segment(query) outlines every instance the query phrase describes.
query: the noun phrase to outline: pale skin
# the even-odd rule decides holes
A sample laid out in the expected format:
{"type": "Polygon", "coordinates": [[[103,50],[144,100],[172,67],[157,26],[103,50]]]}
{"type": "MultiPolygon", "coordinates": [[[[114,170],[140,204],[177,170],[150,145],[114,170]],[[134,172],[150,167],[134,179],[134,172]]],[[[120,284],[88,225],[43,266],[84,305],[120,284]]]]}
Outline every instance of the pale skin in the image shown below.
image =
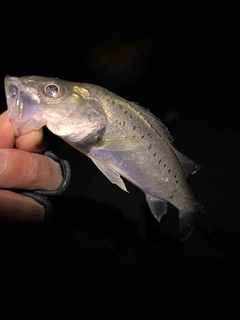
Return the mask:
{"type": "Polygon", "coordinates": [[[58,163],[46,156],[39,154],[46,150],[47,143],[43,135],[43,130],[33,131],[17,137],[14,136],[13,126],[5,111],[0,117],[0,223],[29,225],[27,224],[40,223],[44,220],[45,211],[44,207],[31,198],[14,192],[14,189],[33,190],[41,189],[48,190],[56,190],[60,185],[62,181],[62,176],[60,166],[58,163]]]}

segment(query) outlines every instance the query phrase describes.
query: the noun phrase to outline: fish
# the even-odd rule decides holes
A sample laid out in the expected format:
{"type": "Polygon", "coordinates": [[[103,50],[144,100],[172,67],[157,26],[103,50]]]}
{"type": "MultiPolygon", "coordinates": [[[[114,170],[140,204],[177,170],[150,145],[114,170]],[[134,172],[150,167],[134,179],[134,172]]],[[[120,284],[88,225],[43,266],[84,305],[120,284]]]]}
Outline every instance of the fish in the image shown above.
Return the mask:
{"type": "Polygon", "coordinates": [[[134,102],[129,101],[106,89],[95,84],[71,82],[59,79],[32,75],[20,77],[6,76],[4,80],[8,114],[13,123],[16,136],[45,126],[53,133],[90,158],[100,171],[114,184],[128,193],[124,180],[125,179],[137,187],[144,193],[150,210],[158,223],[167,212],[169,203],[179,211],[179,235],[181,239],[185,239],[190,235],[195,215],[200,212],[202,207],[195,199],[187,182],[187,177],[199,170],[200,166],[177,150],[173,144],[173,139],[165,125],[161,120],[147,109],[134,102]]]}

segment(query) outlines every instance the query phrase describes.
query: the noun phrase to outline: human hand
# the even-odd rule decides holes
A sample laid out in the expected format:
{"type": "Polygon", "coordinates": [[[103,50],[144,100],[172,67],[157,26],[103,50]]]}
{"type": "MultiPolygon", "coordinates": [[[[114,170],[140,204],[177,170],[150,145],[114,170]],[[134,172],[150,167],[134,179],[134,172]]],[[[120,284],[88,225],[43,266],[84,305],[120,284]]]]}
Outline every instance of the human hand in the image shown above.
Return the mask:
{"type": "Polygon", "coordinates": [[[7,111],[0,115],[0,223],[6,223],[25,224],[38,223],[44,221],[45,212],[45,208],[30,197],[14,192],[14,189],[33,190],[43,189],[44,190],[56,190],[60,185],[62,181],[62,174],[60,164],[46,156],[39,154],[46,149],[47,144],[43,136],[43,130],[32,131],[16,138],[14,135],[13,126],[7,115],[7,111]],[[14,144],[17,149],[14,149],[14,144]]]}

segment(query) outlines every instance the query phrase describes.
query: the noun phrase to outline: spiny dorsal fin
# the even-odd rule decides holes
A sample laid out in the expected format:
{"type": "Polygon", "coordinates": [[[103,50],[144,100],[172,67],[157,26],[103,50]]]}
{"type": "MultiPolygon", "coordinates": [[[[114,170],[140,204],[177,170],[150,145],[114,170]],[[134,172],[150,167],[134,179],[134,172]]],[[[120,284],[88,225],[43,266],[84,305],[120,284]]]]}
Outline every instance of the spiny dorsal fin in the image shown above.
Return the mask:
{"type": "Polygon", "coordinates": [[[140,115],[142,115],[152,127],[170,143],[174,142],[173,141],[173,139],[168,130],[166,126],[162,123],[160,119],[150,112],[149,110],[142,107],[135,103],[131,102],[130,101],[130,105],[140,113],[140,115]]]}

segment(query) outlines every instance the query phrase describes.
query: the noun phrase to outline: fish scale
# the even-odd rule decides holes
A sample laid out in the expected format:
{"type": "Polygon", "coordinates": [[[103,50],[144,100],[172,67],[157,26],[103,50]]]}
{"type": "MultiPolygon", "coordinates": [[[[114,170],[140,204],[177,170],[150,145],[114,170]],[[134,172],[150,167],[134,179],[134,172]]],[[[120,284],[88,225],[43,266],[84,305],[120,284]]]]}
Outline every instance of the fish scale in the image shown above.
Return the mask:
{"type": "MultiPolygon", "coordinates": [[[[166,140],[169,136],[168,132],[161,135],[155,128],[141,113],[142,107],[139,111],[137,105],[122,99],[112,97],[115,101],[114,106],[105,102],[104,95],[98,93],[97,98],[103,106],[108,118],[110,120],[106,127],[105,138],[108,138],[108,131],[111,137],[130,135],[135,139],[134,143],[138,145],[141,150],[148,150],[153,144],[156,148],[153,154],[158,154],[161,158],[157,161],[162,164],[162,167],[156,167],[156,162],[149,165],[152,161],[151,157],[146,158],[147,163],[143,163],[141,153],[137,153],[136,149],[132,148],[133,151],[127,160],[125,154],[121,156],[125,158],[125,167],[123,172],[122,168],[116,168],[115,163],[111,163],[111,160],[104,158],[105,163],[107,160],[109,166],[114,166],[114,170],[118,170],[118,172],[149,195],[162,199],[166,199],[181,210],[195,211],[193,197],[186,182],[182,165],[175,150],[171,144],[171,140],[166,140]],[[168,159],[174,160],[175,169],[178,173],[174,183],[171,183],[172,177],[167,170],[174,170],[168,166],[172,163],[168,159]],[[124,128],[120,126],[122,130],[115,131],[113,127],[113,119],[116,119],[119,125],[119,118],[125,120],[125,124],[124,128]],[[155,177],[159,175],[159,179],[153,184],[149,177],[155,177]],[[179,180],[179,187],[176,191],[176,185],[177,185],[179,180]],[[137,168],[137,174],[134,168],[137,168]],[[176,166],[176,161],[179,166],[176,166]],[[129,112],[131,116],[128,117],[129,112]],[[149,169],[154,168],[154,170],[149,169]]],[[[91,152],[89,156],[96,158],[99,156],[99,152],[91,152]]],[[[96,86],[90,89],[94,95],[96,86]]],[[[156,216],[160,221],[162,213],[156,216]]],[[[119,158],[119,155],[114,155],[114,159],[119,158]]],[[[104,155],[101,153],[100,158],[104,155]]],[[[102,90],[104,94],[105,89],[102,90]]],[[[155,120],[154,116],[151,117],[155,120]]]]}
{"type": "Polygon", "coordinates": [[[102,87],[90,84],[71,82],[58,79],[35,76],[20,77],[22,78],[6,76],[5,85],[9,116],[13,122],[16,134],[22,134],[26,132],[46,125],[50,131],[59,136],[72,146],[89,157],[108,179],[125,191],[127,190],[122,177],[126,179],[141,189],[145,196],[150,209],[154,217],[159,221],[167,211],[167,203],[174,205],[179,211],[179,234],[183,239],[190,233],[193,218],[200,208],[199,204],[195,200],[186,181],[188,175],[195,172],[199,167],[192,161],[175,149],[172,143],[173,140],[164,124],[148,110],[135,103],[126,100],[102,87]]]}
{"type": "MultiPolygon", "coordinates": [[[[130,113],[130,116],[125,118],[125,124],[128,123],[124,128],[121,129],[125,130],[126,126],[130,130],[127,130],[127,134],[131,134],[131,131],[135,133],[131,137],[136,138],[138,132],[138,136],[142,139],[147,140],[146,150],[149,151],[151,148],[152,150],[151,154],[155,157],[158,155],[161,157],[158,161],[156,160],[154,165],[158,164],[163,163],[163,168],[164,166],[164,160],[163,162],[165,152],[160,152],[156,148],[154,149],[156,145],[160,146],[161,145],[156,142],[158,141],[153,141],[152,137],[155,132],[152,133],[148,132],[145,134],[146,128],[145,130],[141,130],[141,126],[137,125],[139,121],[137,117],[132,118],[132,113],[130,113]]],[[[124,106],[119,103],[118,104],[116,108],[116,102],[114,105],[116,109],[121,109],[119,110],[123,112],[121,113],[126,115],[127,110],[123,107],[127,107],[132,108],[132,105],[125,101],[124,106]]],[[[181,167],[181,171],[183,171],[183,169],[181,163],[175,153],[176,152],[173,152],[171,148],[166,148],[171,152],[172,152],[173,157],[176,159],[181,167]]],[[[116,115],[115,112],[113,117],[108,117],[108,119],[111,118],[117,117],[116,122],[116,124],[121,126],[121,123],[119,123],[118,116],[120,119],[121,115],[122,114],[116,115]]],[[[162,140],[162,142],[168,145],[167,140],[166,142],[165,138],[158,134],[158,138],[162,140]]],[[[112,123],[109,125],[110,131],[110,137],[113,136],[112,123]]],[[[126,131],[120,131],[119,135],[121,136],[126,135],[126,131]]],[[[154,128],[149,123],[149,128],[150,130],[154,130],[154,128]]],[[[107,110],[106,113],[111,112],[112,109],[107,109],[107,106],[106,108],[107,110]]],[[[106,128],[106,133],[105,132],[106,137],[108,136],[108,132],[106,128]]],[[[141,143],[140,147],[143,148],[143,143],[141,143]]],[[[105,127],[108,128],[108,125],[105,127]]],[[[137,114],[140,115],[140,113],[137,114]]]]}

